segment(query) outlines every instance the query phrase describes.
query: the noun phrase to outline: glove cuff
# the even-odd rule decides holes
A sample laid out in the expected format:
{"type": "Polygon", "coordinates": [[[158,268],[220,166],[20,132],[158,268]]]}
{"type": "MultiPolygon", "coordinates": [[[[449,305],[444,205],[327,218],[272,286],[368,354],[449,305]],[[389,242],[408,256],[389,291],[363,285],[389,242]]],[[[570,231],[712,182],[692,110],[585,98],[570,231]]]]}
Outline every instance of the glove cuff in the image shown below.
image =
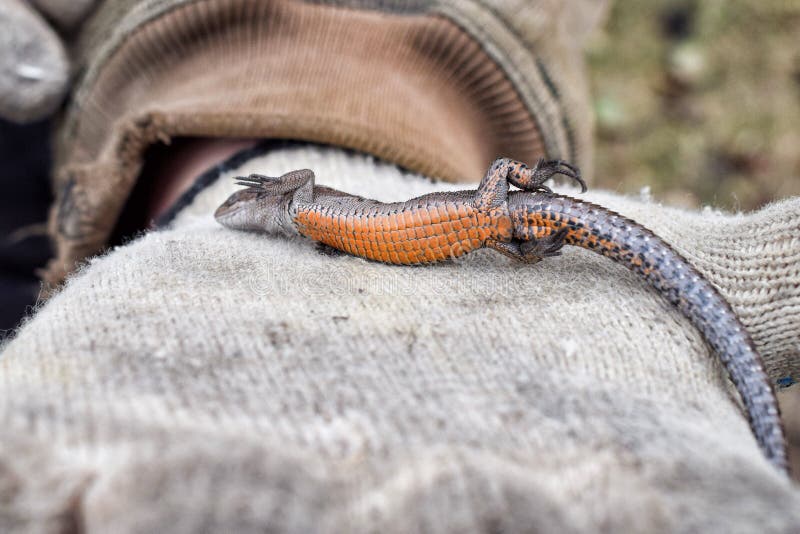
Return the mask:
{"type": "Polygon", "coordinates": [[[173,1],[156,3],[119,2],[102,5],[75,49],[76,61],[83,71],[58,137],[55,180],[57,202],[51,214],[51,229],[58,255],[46,272],[48,282],[59,282],[80,260],[98,252],[108,239],[137,178],[148,146],[180,136],[286,138],[335,145],[369,153],[420,173],[444,180],[479,179],[490,162],[499,154],[531,162],[541,157],[567,159],[589,170],[589,121],[579,51],[562,38],[561,9],[525,8],[513,22],[507,8],[492,10],[475,2],[376,2],[381,8],[352,8],[353,2],[248,2],[244,0],[173,1]]]}

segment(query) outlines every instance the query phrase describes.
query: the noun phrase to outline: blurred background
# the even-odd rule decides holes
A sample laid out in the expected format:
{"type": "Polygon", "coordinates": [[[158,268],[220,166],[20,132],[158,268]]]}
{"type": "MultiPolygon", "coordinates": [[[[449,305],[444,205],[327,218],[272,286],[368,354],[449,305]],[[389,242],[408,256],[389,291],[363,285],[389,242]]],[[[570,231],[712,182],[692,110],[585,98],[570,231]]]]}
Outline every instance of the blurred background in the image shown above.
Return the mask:
{"type": "Polygon", "coordinates": [[[45,264],[50,255],[49,242],[45,234],[47,212],[51,196],[48,179],[51,161],[50,146],[50,123],[46,121],[25,125],[17,125],[0,119],[0,339],[4,338],[16,326],[23,314],[29,313],[36,300],[40,285],[34,271],[45,264]]]}
{"type": "MultiPolygon", "coordinates": [[[[645,194],[667,204],[695,208],[707,205],[728,210],[752,210],[781,197],[800,194],[800,0],[615,0],[606,26],[593,37],[587,50],[597,127],[596,162],[593,186],[628,194],[645,194]]],[[[34,271],[45,263],[50,251],[43,231],[50,199],[47,178],[50,163],[48,122],[19,126],[0,121],[0,302],[0,337],[12,330],[35,303],[39,286],[34,271]]],[[[800,385],[779,393],[793,447],[794,474],[800,477],[800,385]]]]}
{"type": "Polygon", "coordinates": [[[588,50],[597,128],[595,186],[635,194],[647,186],[655,198],[669,204],[690,207],[709,205],[730,210],[752,210],[778,198],[800,194],[800,2],[783,0],[653,0],[646,2],[615,0],[606,26],[593,37],[588,50]]]}

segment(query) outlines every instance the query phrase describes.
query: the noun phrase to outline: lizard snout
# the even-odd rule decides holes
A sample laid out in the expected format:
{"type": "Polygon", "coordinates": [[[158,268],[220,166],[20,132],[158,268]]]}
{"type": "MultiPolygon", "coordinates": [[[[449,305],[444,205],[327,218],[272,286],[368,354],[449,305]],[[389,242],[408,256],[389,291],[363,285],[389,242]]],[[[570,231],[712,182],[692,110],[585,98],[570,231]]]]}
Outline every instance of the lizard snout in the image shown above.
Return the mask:
{"type": "Polygon", "coordinates": [[[251,190],[246,189],[234,192],[215,210],[214,215],[215,219],[223,225],[228,226],[235,224],[237,219],[247,211],[255,202],[257,194],[251,190]]]}

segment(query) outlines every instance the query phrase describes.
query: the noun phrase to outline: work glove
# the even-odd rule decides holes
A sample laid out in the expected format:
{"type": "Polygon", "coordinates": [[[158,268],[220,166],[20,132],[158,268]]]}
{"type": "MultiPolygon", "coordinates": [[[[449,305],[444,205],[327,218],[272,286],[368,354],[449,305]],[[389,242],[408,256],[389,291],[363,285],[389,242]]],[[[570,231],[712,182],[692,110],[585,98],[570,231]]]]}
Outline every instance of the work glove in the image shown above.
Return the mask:
{"type": "Polygon", "coordinates": [[[57,109],[67,91],[70,74],[69,60],[60,36],[71,34],[76,30],[93,6],[95,0],[33,0],[28,2],[19,0],[0,0],[0,118],[19,123],[27,123],[45,118],[57,109]]]}
{"type": "MultiPolygon", "coordinates": [[[[513,263],[492,251],[478,251],[457,262],[416,268],[382,265],[347,256],[321,256],[310,242],[228,231],[214,221],[212,211],[234,191],[233,176],[313,168],[319,183],[380,200],[402,200],[434,190],[473,188],[490,159],[504,152],[500,137],[533,117],[539,129],[528,144],[591,169],[591,130],[578,36],[593,21],[576,16],[600,2],[502,1],[172,2],[106,4],[82,51],[81,77],[60,131],[51,229],[59,254],[46,273],[54,285],[68,275],[67,285],[38,310],[0,356],[0,530],[156,532],[164,531],[401,532],[789,531],[800,522],[800,496],[789,480],[770,465],[759,450],[725,373],[690,322],[632,273],[589,251],[569,249],[534,266],[513,263]],[[355,148],[405,166],[406,170],[338,149],[303,148],[240,156],[202,175],[198,183],[210,186],[178,203],[183,209],[167,226],[112,250],[103,249],[142,168],[148,146],[182,135],[303,138],[355,148]],[[353,64],[380,47],[347,49],[353,25],[403,28],[403,53],[424,52],[413,65],[464,66],[458,76],[374,77],[381,67],[351,73],[343,87],[310,84],[333,81],[291,70],[281,59],[302,57],[307,46],[348,51],[353,64]],[[493,129],[459,122],[512,80],[515,88],[489,106],[496,112],[523,98],[529,108],[493,129]],[[462,80],[480,54],[491,55],[477,78],[442,97],[418,88],[433,79],[462,80]],[[482,90],[465,114],[451,108],[475,86],[482,90]],[[307,84],[277,84],[277,66],[299,76],[307,84]],[[374,99],[374,90],[399,96],[401,105],[374,99]],[[280,103],[295,104],[291,114],[275,112],[280,103]],[[430,177],[474,183],[434,184],[430,177]],[[315,31],[294,42],[316,20],[315,31]],[[471,45],[469,62],[458,54],[471,45]]],[[[583,197],[637,220],[662,236],[720,288],[753,336],[773,382],[797,375],[799,205],[791,198],[748,215],[688,212],[592,190],[583,197]]]]}
{"type": "MultiPolygon", "coordinates": [[[[78,519],[88,532],[451,532],[789,532],[800,523],[800,491],[762,456],[722,366],[693,325],[638,276],[594,252],[565,246],[562,256],[527,266],[485,249],[453,262],[419,267],[387,265],[350,256],[321,254],[310,240],[233,231],[220,226],[211,214],[236,188],[233,177],[257,173],[275,176],[299,167],[315,169],[318,184],[386,201],[403,200],[434,190],[474,188],[474,184],[441,184],[339,149],[303,148],[275,150],[244,162],[240,156],[204,175],[205,188],[165,227],[91,261],[28,322],[0,356],[0,464],[0,520],[61,531],[78,519]]],[[[788,199],[747,215],[689,212],[606,192],[559,189],[617,211],[648,226],[688,258],[722,292],[752,334],[772,380],[797,375],[800,292],[800,199],[788,199]]]]}

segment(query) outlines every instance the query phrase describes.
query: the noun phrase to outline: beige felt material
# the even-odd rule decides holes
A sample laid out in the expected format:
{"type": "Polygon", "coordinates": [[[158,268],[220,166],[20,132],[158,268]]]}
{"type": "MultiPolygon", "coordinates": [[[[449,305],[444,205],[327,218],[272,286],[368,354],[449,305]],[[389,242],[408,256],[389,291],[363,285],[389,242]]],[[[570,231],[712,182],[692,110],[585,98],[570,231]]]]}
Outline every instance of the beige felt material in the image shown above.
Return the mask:
{"type": "MultiPolygon", "coordinates": [[[[687,320],[627,270],[589,252],[573,249],[533,266],[517,264],[492,251],[480,251],[457,262],[413,269],[319,254],[311,242],[236,232],[220,228],[210,214],[236,186],[226,177],[202,192],[168,229],[149,233],[90,262],[22,328],[0,357],[0,531],[62,532],[74,526],[84,532],[597,532],[790,532],[800,524],[800,491],[763,459],[721,368],[687,320]]],[[[679,249],[723,291],[754,336],[771,376],[798,375],[800,318],[800,199],[789,199],[745,215],[687,212],[600,191],[583,196],[642,222],[679,249]]],[[[381,200],[397,200],[458,185],[435,184],[365,156],[311,147],[283,149],[244,164],[237,173],[277,174],[303,166],[316,170],[318,182],[381,200]]]]}

